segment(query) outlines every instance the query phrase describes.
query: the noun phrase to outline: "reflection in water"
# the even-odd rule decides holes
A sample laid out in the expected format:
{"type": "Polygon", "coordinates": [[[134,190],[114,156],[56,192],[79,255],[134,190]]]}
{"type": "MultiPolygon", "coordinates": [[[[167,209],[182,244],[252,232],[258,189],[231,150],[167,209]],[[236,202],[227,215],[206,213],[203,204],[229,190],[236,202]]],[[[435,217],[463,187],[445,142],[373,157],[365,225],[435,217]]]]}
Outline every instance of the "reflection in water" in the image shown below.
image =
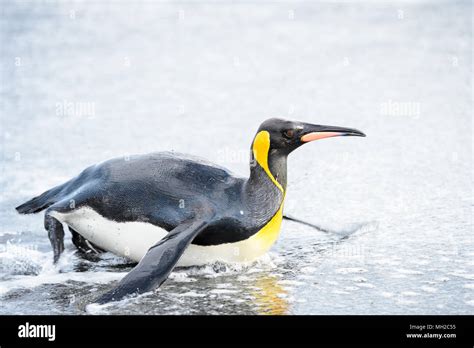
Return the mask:
{"type": "Polygon", "coordinates": [[[281,315],[288,314],[289,304],[286,298],[288,294],[286,290],[277,283],[278,279],[277,277],[269,275],[259,277],[254,284],[259,289],[257,289],[251,293],[255,298],[258,314],[281,315]]]}

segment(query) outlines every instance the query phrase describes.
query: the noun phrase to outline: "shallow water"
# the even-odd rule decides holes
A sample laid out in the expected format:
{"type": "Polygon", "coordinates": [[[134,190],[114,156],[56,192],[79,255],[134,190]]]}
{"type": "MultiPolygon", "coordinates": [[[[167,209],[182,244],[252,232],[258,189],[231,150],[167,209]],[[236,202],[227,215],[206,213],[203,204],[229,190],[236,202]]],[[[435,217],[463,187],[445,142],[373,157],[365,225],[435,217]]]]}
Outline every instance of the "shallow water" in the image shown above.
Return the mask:
{"type": "Polygon", "coordinates": [[[2,141],[0,219],[0,314],[82,314],[86,313],[141,314],[474,314],[474,250],[472,222],[471,2],[414,3],[330,2],[213,4],[205,2],[174,4],[166,2],[96,2],[87,3],[1,3],[1,133],[2,141]],[[108,290],[131,268],[127,261],[107,253],[95,262],[79,258],[69,240],[59,266],[52,266],[52,253],[40,215],[18,216],[12,208],[31,197],[74,176],[86,166],[113,157],[168,149],[202,156],[245,176],[250,142],[260,122],[271,115],[317,123],[354,127],[365,131],[367,138],[335,138],[307,145],[292,154],[289,163],[289,186],[284,211],[334,230],[328,235],[285,220],[279,240],[269,255],[251,265],[212,265],[175,271],[159,291],[105,307],[87,306],[100,292],[108,290]]]}

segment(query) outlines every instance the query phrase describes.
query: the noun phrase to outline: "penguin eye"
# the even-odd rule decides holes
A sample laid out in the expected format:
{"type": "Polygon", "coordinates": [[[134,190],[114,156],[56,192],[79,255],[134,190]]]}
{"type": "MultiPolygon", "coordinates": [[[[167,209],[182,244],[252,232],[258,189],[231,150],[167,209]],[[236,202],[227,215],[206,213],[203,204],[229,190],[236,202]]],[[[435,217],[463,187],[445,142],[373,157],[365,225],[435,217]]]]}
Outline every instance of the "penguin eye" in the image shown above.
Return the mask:
{"type": "Polygon", "coordinates": [[[293,129],[289,129],[285,131],[284,130],[283,134],[286,138],[291,139],[294,137],[294,133],[295,133],[293,129]]]}

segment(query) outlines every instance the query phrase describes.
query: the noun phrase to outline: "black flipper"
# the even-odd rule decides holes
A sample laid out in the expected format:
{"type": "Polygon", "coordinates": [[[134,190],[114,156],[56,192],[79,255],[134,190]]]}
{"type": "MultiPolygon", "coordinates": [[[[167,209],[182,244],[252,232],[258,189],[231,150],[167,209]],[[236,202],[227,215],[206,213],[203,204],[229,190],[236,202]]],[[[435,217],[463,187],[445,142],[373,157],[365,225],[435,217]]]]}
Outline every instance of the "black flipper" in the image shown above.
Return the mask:
{"type": "Polygon", "coordinates": [[[108,302],[120,300],[128,295],[144,293],[160,286],[167,278],[183,253],[192,241],[209,223],[209,219],[193,219],[178,226],[174,229],[165,237],[156,244],[151,247],[135,268],[122,279],[116,288],[98,298],[95,303],[103,304],[108,302]]]}
{"type": "Polygon", "coordinates": [[[51,216],[47,213],[45,214],[44,225],[45,228],[48,232],[48,236],[51,244],[53,248],[54,256],[54,263],[57,263],[61,254],[64,250],[64,232],[62,224],[56,219],[51,216]]]}
{"type": "Polygon", "coordinates": [[[71,231],[72,237],[72,241],[73,243],[79,251],[85,254],[91,255],[96,255],[100,254],[104,252],[104,250],[94,244],[86,239],[81,235],[69,226],[68,226],[70,233],[71,231]]]}
{"type": "Polygon", "coordinates": [[[334,231],[331,231],[315,224],[301,220],[291,216],[285,215],[284,214],[283,219],[284,219],[305,225],[313,228],[319,231],[327,233],[331,233],[334,231]]]}

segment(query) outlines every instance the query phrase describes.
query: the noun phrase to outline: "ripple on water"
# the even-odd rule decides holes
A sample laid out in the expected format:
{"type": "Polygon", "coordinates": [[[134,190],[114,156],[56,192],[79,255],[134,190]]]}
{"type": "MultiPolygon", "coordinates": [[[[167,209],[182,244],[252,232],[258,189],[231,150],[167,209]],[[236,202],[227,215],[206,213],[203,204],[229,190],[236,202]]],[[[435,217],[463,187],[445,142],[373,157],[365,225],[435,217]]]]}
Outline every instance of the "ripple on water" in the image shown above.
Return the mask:
{"type": "Polygon", "coordinates": [[[37,276],[16,276],[9,280],[2,282],[0,288],[0,295],[4,294],[10,291],[13,291],[19,288],[32,288],[47,284],[63,284],[69,281],[74,281],[84,283],[91,283],[106,284],[114,281],[119,280],[125,276],[126,272],[69,272],[61,273],[55,272],[43,273],[37,276]]]}
{"type": "Polygon", "coordinates": [[[397,269],[397,272],[401,274],[408,275],[422,275],[423,273],[424,272],[409,269],[405,269],[401,268],[402,269],[397,269]]]}
{"type": "Polygon", "coordinates": [[[394,293],[383,291],[381,292],[380,293],[381,296],[386,298],[390,298],[394,296],[394,293]]]}
{"type": "Polygon", "coordinates": [[[449,274],[458,277],[470,280],[474,280],[474,274],[468,274],[463,271],[459,271],[457,272],[447,273],[449,274]]]}
{"type": "Polygon", "coordinates": [[[413,305],[417,304],[417,301],[415,301],[410,299],[402,298],[398,298],[396,302],[401,305],[413,305]]]}
{"type": "Polygon", "coordinates": [[[284,280],[279,280],[278,283],[280,285],[296,286],[303,285],[304,283],[299,281],[287,279],[282,279],[284,280]]]}
{"type": "Polygon", "coordinates": [[[348,267],[350,268],[339,268],[335,270],[335,273],[342,274],[363,273],[365,273],[369,271],[368,270],[363,268],[348,267]]]}
{"type": "Polygon", "coordinates": [[[211,292],[209,293],[220,294],[233,294],[241,292],[239,291],[241,290],[231,289],[213,289],[209,291],[211,292]]]}
{"type": "Polygon", "coordinates": [[[208,296],[206,294],[198,293],[194,291],[186,291],[188,292],[181,293],[180,296],[191,297],[204,297],[208,296]]]}
{"type": "Polygon", "coordinates": [[[402,291],[401,294],[403,296],[410,296],[408,297],[418,296],[419,294],[415,292],[411,291],[402,291]]]}
{"type": "Polygon", "coordinates": [[[430,293],[434,293],[438,291],[439,290],[433,287],[427,286],[422,286],[419,288],[425,292],[430,293]]]}
{"type": "Polygon", "coordinates": [[[169,279],[175,281],[175,282],[179,282],[186,283],[198,281],[194,278],[189,276],[186,272],[180,271],[175,271],[177,272],[173,272],[169,275],[169,279]]]}
{"type": "Polygon", "coordinates": [[[375,288],[376,286],[370,283],[358,283],[356,284],[358,287],[369,288],[375,288]]]}

